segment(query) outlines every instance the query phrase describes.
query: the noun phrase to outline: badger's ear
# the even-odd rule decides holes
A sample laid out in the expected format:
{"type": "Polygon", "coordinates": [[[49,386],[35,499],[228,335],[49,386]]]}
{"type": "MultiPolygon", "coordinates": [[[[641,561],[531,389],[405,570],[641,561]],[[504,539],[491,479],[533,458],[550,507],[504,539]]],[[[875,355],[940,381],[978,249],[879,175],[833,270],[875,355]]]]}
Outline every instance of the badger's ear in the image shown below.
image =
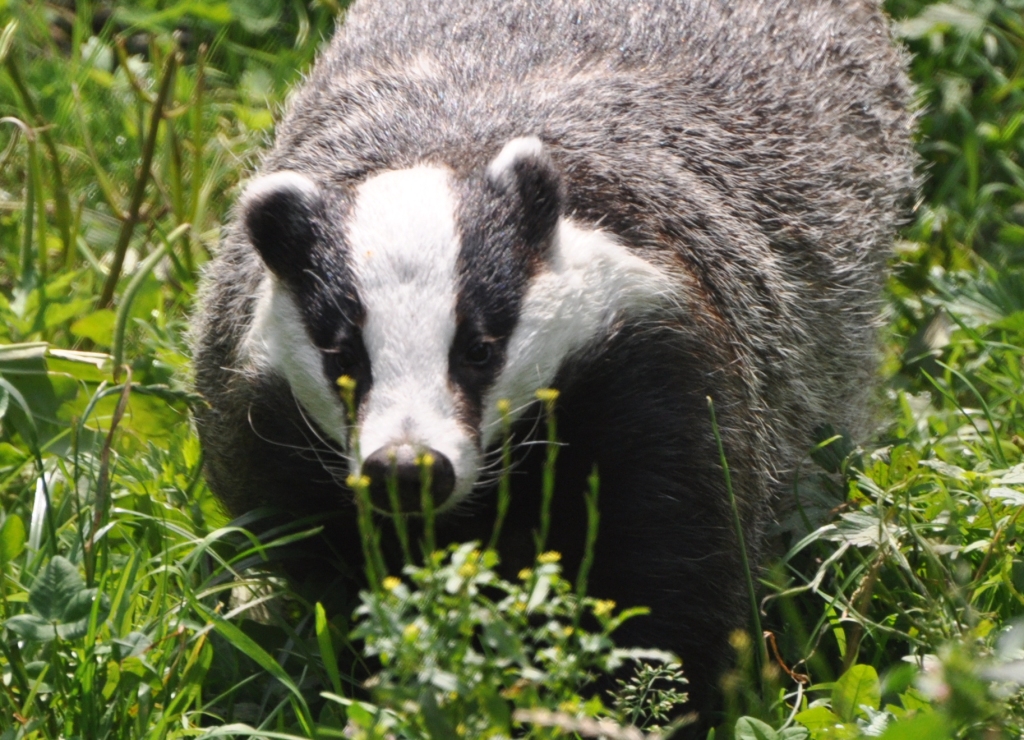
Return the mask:
{"type": "Polygon", "coordinates": [[[268,268],[278,277],[287,282],[298,282],[303,271],[310,265],[311,253],[318,237],[324,208],[322,195],[315,183],[303,175],[289,171],[281,171],[258,178],[248,186],[241,200],[241,215],[246,235],[268,268]]]}
{"type": "Polygon", "coordinates": [[[561,181],[553,162],[539,138],[531,136],[511,139],[487,167],[487,177],[491,186],[507,197],[517,198],[519,202],[522,236],[528,245],[543,246],[547,244],[554,232],[562,207],[561,181]]]}

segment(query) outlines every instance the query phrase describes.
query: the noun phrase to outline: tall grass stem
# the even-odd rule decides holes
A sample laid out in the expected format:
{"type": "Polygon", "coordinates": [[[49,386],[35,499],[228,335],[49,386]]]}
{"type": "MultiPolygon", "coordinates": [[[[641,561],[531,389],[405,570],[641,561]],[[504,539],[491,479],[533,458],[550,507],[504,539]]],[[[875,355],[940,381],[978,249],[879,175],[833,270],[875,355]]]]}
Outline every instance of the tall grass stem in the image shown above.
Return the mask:
{"type": "Polygon", "coordinates": [[[132,192],[126,217],[122,221],[114,251],[113,259],[108,275],[96,304],[98,309],[109,308],[112,304],[115,291],[122,271],[124,260],[136,226],[140,218],[140,213],[150,175],[157,142],[157,136],[167,102],[171,97],[179,56],[175,51],[167,56],[161,75],[159,91],[150,113],[149,126],[142,150],[142,158],[139,170],[132,192]]]}
{"type": "Polygon", "coordinates": [[[542,481],[542,497],[540,517],[540,529],[535,538],[536,553],[539,557],[545,550],[550,528],[551,506],[554,494],[556,478],[556,465],[559,449],[557,439],[557,424],[555,410],[555,406],[558,396],[558,391],[553,389],[540,389],[536,395],[543,402],[547,428],[546,443],[546,455],[543,466],[542,481]]]}
{"type": "Polygon", "coordinates": [[[746,549],[744,533],[734,490],[732,485],[731,476],[719,428],[712,398],[708,395],[707,400],[714,438],[716,443],[723,472],[724,480],[733,516],[733,521],[749,596],[752,618],[758,649],[760,672],[769,665],[768,651],[762,627],[753,576],[746,549]]]}

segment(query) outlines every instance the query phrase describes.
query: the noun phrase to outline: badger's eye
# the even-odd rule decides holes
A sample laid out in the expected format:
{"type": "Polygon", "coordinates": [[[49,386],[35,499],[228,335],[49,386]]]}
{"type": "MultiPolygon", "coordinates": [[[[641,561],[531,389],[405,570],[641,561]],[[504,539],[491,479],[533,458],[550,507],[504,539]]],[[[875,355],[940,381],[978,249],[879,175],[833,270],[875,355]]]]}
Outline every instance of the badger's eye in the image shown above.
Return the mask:
{"type": "Polygon", "coordinates": [[[493,343],[485,341],[476,341],[469,346],[464,356],[467,364],[475,366],[486,366],[492,359],[494,355],[493,343]]]}
{"type": "Polygon", "coordinates": [[[332,373],[337,376],[346,375],[352,375],[359,365],[360,361],[358,352],[348,343],[344,343],[332,349],[324,350],[325,358],[332,373]]]}

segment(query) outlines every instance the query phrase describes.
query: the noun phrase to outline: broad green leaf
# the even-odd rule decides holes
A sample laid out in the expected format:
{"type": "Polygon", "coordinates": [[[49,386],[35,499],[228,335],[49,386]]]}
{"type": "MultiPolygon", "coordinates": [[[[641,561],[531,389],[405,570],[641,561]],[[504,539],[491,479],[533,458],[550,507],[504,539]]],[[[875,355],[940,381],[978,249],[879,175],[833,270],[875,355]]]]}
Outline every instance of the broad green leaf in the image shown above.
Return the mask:
{"type": "Polygon", "coordinates": [[[740,717],[736,724],[735,731],[735,740],[779,740],[779,735],[773,728],[760,720],[750,717],[740,717]]]}
{"type": "MultiPolygon", "coordinates": [[[[93,605],[98,593],[97,589],[91,588],[82,590],[73,596],[64,611],[61,621],[57,626],[57,632],[62,639],[71,640],[79,638],[86,635],[93,605]]],[[[105,620],[110,610],[110,601],[105,595],[99,595],[100,601],[98,616],[98,624],[105,620]]]]}
{"type": "Polygon", "coordinates": [[[5,442],[0,442],[0,468],[22,464],[28,455],[28,453],[9,443],[5,442]]]}
{"type": "Polygon", "coordinates": [[[844,723],[840,717],[825,706],[817,706],[801,712],[796,715],[795,720],[809,730],[811,737],[815,740],[847,740],[858,737],[860,733],[856,725],[844,723]]]}
{"type": "Polygon", "coordinates": [[[854,665],[837,681],[832,690],[832,708],[845,721],[852,722],[858,714],[864,714],[861,705],[867,706],[875,710],[879,709],[881,700],[881,688],[877,673],[873,667],[866,665],[854,665]]]}
{"type": "Polygon", "coordinates": [[[931,711],[906,720],[899,721],[887,728],[885,732],[881,735],[880,740],[946,740],[953,737],[952,729],[944,715],[937,712],[931,711]]]}
{"type": "Polygon", "coordinates": [[[85,585],[75,566],[62,556],[54,556],[44,569],[38,574],[29,594],[29,606],[35,614],[51,622],[61,621],[67,609],[77,595],[85,589],[85,585]]]}
{"type": "Polygon", "coordinates": [[[111,359],[109,355],[103,353],[68,351],[51,349],[47,358],[47,364],[51,372],[67,375],[79,381],[90,382],[100,382],[111,379],[111,359]]]}
{"type": "Polygon", "coordinates": [[[30,642],[43,642],[53,640],[56,635],[56,630],[55,626],[43,618],[33,614],[21,614],[8,619],[5,623],[6,628],[30,642]]]}
{"type": "Polygon", "coordinates": [[[44,312],[44,326],[48,329],[52,329],[88,312],[93,307],[94,299],[90,297],[74,300],[64,303],[47,303],[44,312]]]}
{"type": "Polygon", "coordinates": [[[420,693],[418,702],[420,715],[431,738],[454,738],[459,735],[453,722],[440,708],[437,703],[434,691],[429,687],[424,687],[420,693]]]}
{"type": "Polygon", "coordinates": [[[48,345],[45,341],[4,345],[0,345],[0,372],[13,369],[21,369],[24,361],[39,361],[45,357],[48,345]]]}
{"type": "Polygon", "coordinates": [[[0,528],[0,563],[7,563],[18,557],[24,549],[26,541],[26,532],[23,521],[19,516],[12,514],[7,516],[0,528]]]}

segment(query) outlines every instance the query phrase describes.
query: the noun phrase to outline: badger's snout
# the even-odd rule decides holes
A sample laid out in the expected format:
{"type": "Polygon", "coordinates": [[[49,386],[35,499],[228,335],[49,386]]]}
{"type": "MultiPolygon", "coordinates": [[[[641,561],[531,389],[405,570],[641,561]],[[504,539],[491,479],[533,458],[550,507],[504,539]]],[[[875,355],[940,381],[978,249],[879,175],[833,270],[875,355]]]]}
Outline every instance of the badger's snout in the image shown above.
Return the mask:
{"type": "Polygon", "coordinates": [[[434,507],[441,506],[451,495],[455,486],[455,474],[453,465],[447,456],[433,449],[417,448],[408,444],[383,446],[363,460],[362,473],[370,479],[369,493],[374,507],[386,511],[392,511],[393,507],[389,487],[394,485],[397,491],[400,511],[408,513],[422,511],[422,496],[424,484],[429,479],[429,489],[434,507]]]}

